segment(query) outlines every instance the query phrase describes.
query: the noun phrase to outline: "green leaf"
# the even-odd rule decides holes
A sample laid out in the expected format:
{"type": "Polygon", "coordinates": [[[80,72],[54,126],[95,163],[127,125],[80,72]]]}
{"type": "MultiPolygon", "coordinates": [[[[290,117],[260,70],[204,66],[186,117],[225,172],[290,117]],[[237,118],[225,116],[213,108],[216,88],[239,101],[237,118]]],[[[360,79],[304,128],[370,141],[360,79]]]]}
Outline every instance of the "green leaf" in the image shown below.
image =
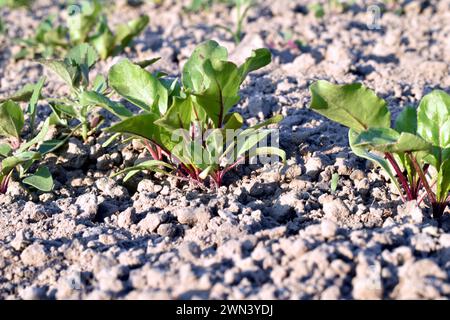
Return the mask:
{"type": "Polygon", "coordinates": [[[31,160],[37,160],[41,158],[41,154],[38,152],[26,151],[10,157],[3,159],[1,163],[1,171],[3,174],[7,174],[17,166],[23,163],[25,163],[31,160]]]}
{"type": "Polygon", "coordinates": [[[333,173],[330,185],[331,192],[334,194],[336,192],[338,185],[340,177],[338,173],[333,173]]]}
{"type": "Polygon", "coordinates": [[[357,137],[360,134],[352,129],[350,129],[348,134],[349,144],[354,154],[360,157],[371,161],[378,165],[387,173],[391,180],[394,184],[399,192],[399,194],[402,194],[402,191],[394,173],[393,172],[390,165],[388,161],[378,154],[371,152],[365,148],[355,145],[357,137]]]}
{"type": "Polygon", "coordinates": [[[130,44],[134,37],[141,33],[147,26],[150,20],[147,15],[144,15],[127,23],[119,25],[116,30],[115,43],[117,47],[116,50],[116,54],[121,51],[130,44]]]}
{"type": "Polygon", "coordinates": [[[140,137],[145,138],[156,143],[162,147],[164,147],[170,151],[176,142],[172,141],[171,134],[162,128],[154,124],[156,120],[158,120],[160,116],[153,114],[142,114],[127,119],[120,122],[105,130],[109,132],[121,133],[125,133],[139,136],[140,137]]]}
{"type": "Polygon", "coordinates": [[[228,114],[225,116],[223,129],[227,130],[227,129],[231,130],[235,130],[239,129],[243,126],[244,120],[242,116],[238,113],[237,112],[233,112],[233,113],[228,114]]]}
{"type": "Polygon", "coordinates": [[[50,192],[53,188],[54,184],[52,176],[48,168],[46,167],[41,167],[32,175],[30,175],[23,179],[22,182],[31,186],[41,191],[46,192],[50,192]]]}
{"type": "Polygon", "coordinates": [[[45,141],[39,146],[38,151],[40,153],[43,155],[54,151],[63,146],[66,142],[70,136],[69,134],[66,138],[60,140],[56,139],[47,140],[45,141]]]}
{"type": "Polygon", "coordinates": [[[84,91],[80,96],[80,102],[83,106],[92,105],[99,106],[103,108],[121,119],[125,119],[133,116],[133,113],[126,108],[121,104],[111,100],[107,97],[97,92],[93,91],[84,91]]]}
{"type": "Polygon", "coordinates": [[[265,48],[261,48],[253,51],[251,57],[247,58],[244,64],[239,67],[239,74],[241,79],[240,82],[242,83],[250,72],[257,70],[271,63],[271,54],[269,50],[265,48]]]}
{"type": "Polygon", "coordinates": [[[5,158],[9,156],[11,154],[12,150],[11,146],[9,144],[1,143],[0,146],[0,156],[5,158]]]}
{"type": "Polygon", "coordinates": [[[437,194],[436,192],[437,200],[438,202],[445,203],[450,191],[450,159],[446,159],[442,164],[438,173],[437,186],[437,194]]]}
{"type": "Polygon", "coordinates": [[[26,84],[26,85],[10,96],[3,98],[0,99],[0,103],[1,103],[5,101],[10,100],[17,102],[28,102],[30,99],[32,95],[35,90],[37,84],[26,84]]]}
{"type": "Polygon", "coordinates": [[[418,117],[418,124],[417,133],[424,139],[429,142],[434,146],[432,163],[436,168],[440,168],[443,161],[450,157],[450,96],[443,91],[439,90],[435,90],[424,97],[419,105],[417,113],[418,117]]]}
{"type": "Polygon", "coordinates": [[[54,112],[58,114],[57,115],[61,116],[63,114],[68,116],[72,118],[77,118],[79,114],[75,108],[72,104],[68,104],[52,102],[51,101],[50,105],[54,112]]]}
{"type": "Polygon", "coordinates": [[[164,128],[170,131],[173,130],[182,129],[189,130],[191,125],[193,113],[193,102],[191,96],[186,97],[185,99],[177,97],[174,97],[172,105],[163,117],[155,122],[155,124],[164,128]]]}
{"type": "Polygon", "coordinates": [[[82,84],[87,87],[89,83],[89,70],[95,63],[98,59],[98,55],[95,49],[88,44],[84,43],[78,45],[74,47],[68,52],[66,57],[65,62],[68,65],[74,66],[77,71],[76,76],[81,75],[81,79],[75,77],[72,82],[74,85],[78,84],[78,81],[82,80],[82,84]]]}
{"type": "Polygon", "coordinates": [[[51,70],[59,76],[68,86],[73,87],[74,83],[78,76],[78,72],[77,67],[73,66],[69,64],[65,61],[55,60],[48,60],[40,59],[42,60],[38,60],[38,62],[51,70]]]}
{"type": "Polygon", "coordinates": [[[97,23],[102,10],[102,4],[97,0],[92,1],[83,1],[81,4],[81,8],[80,12],[76,12],[69,16],[67,20],[67,24],[69,31],[70,38],[71,42],[78,43],[82,43],[86,41],[90,33],[93,29],[97,23]]]}
{"type": "Polygon", "coordinates": [[[207,168],[202,171],[199,175],[199,178],[203,180],[204,180],[209,176],[210,172],[215,170],[215,166],[208,166],[207,168]]]}
{"type": "Polygon", "coordinates": [[[135,63],[137,65],[144,69],[149,66],[152,65],[161,59],[161,57],[156,57],[156,58],[145,60],[139,61],[135,63]]]}
{"type": "Polygon", "coordinates": [[[67,59],[72,62],[79,66],[85,65],[88,68],[92,67],[98,59],[98,57],[97,53],[93,47],[88,44],[84,43],[83,43],[72,48],[67,54],[66,59],[67,59]]]}
{"type": "Polygon", "coordinates": [[[0,136],[9,137],[13,137],[19,139],[21,131],[24,125],[24,117],[23,112],[19,105],[12,101],[6,101],[0,105],[0,136]]]}
{"type": "Polygon", "coordinates": [[[92,37],[90,38],[89,43],[95,48],[99,55],[102,60],[104,60],[111,55],[115,45],[115,41],[114,36],[107,24],[106,18],[102,18],[100,22],[97,33],[92,37]]]}
{"type": "Polygon", "coordinates": [[[249,135],[238,135],[237,140],[238,140],[237,149],[237,157],[239,157],[256,146],[259,142],[266,138],[271,132],[271,130],[267,130],[261,129],[249,135]]]}
{"type": "Polygon", "coordinates": [[[216,41],[210,40],[199,45],[194,51],[183,67],[182,80],[183,86],[195,92],[203,92],[209,85],[209,81],[205,74],[204,67],[204,62],[209,61],[226,61],[228,58],[228,53],[225,47],[221,47],[216,41]]]}
{"type": "Polygon", "coordinates": [[[312,99],[310,107],[315,111],[328,118],[352,129],[357,132],[361,132],[370,128],[390,128],[390,113],[384,100],[377,97],[375,93],[361,84],[335,85],[326,81],[320,80],[310,86],[310,90],[312,95],[312,99]]]}
{"type": "Polygon", "coordinates": [[[209,83],[205,90],[199,93],[195,93],[197,103],[202,107],[214,124],[216,128],[220,128],[222,126],[224,117],[233,106],[238,103],[240,99],[239,95],[240,79],[237,66],[233,62],[215,61],[207,60],[204,64],[204,71],[209,83]]]}
{"type": "Polygon", "coordinates": [[[44,123],[41,129],[37,135],[34,138],[27,142],[21,145],[19,149],[18,148],[18,152],[22,152],[27,150],[34,145],[44,140],[48,132],[50,124],[50,118],[47,118],[44,123]]]}
{"type": "Polygon", "coordinates": [[[415,108],[411,107],[405,107],[402,111],[397,117],[396,119],[395,128],[398,132],[402,133],[403,132],[407,132],[412,134],[416,134],[417,132],[417,112],[415,108]]]}
{"type": "Polygon", "coordinates": [[[111,68],[108,78],[110,86],[120,95],[145,111],[164,114],[167,110],[168,98],[168,93],[166,89],[152,74],[131,62],[127,59],[123,59],[111,68]],[[151,107],[156,104],[157,108],[156,110],[151,107]]]}
{"type": "MultiPolygon", "coordinates": [[[[258,133],[260,129],[269,125],[278,123],[283,119],[283,115],[277,115],[261,123],[257,124],[238,133],[237,140],[238,146],[236,147],[236,141],[226,141],[227,147],[223,155],[228,158],[227,162],[234,161],[236,160],[233,152],[234,148],[238,148],[242,148],[241,153],[238,152],[236,156],[237,157],[244,153],[255,146],[260,140],[255,142],[255,138],[258,139],[258,133]],[[255,137],[247,141],[248,137],[253,135],[257,135],[255,137]],[[245,143],[250,144],[249,146],[243,144],[245,143]]],[[[264,131],[268,133],[268,129],[264,131]]]]}
{"type": "Polygon", "coordinates": [[[41,92],[45,82],[45,77],[42,77],[39,81],[35,86],[31,97],[29,102],[27,111],[30,115],[30,126],[32,130],[33,131],[34,131],[34,127],[36,112],[37,111],[36,106],[39,99],[41,95],[41,92]]]}
{"type": "Polygon", "coordinates": [[[103,75],[99,74],[95,77],[95,78],[92,85],[92,89],[97,92],[99,93],[103,93],[106,91],[107,87],[107,81],[105,77],[103,75]]]}
{"type": "Polygon", "coordinates": [[[399,133],[393,129],[389,128],[372,128],[359,134],[354,141],[354,146],[376,150],[385,153],[400,153],[431,150],[431,145],[427,142],[418,136],[407,132],[399,133]]]}
{"type": "Polygon", "coordinates": [[[120,137],[121,133],[116,133],[112,135],[102,144],[102,148],[106,148],[113,142],[120,137]]]}
{"type": "Polygon", "coordinates": [[[313,12],[315,17],[317,18],[321,18],[325,16],[325,11],[324,6],[320,3],[312,3],[308,5],[308,10],[313,12]]]}

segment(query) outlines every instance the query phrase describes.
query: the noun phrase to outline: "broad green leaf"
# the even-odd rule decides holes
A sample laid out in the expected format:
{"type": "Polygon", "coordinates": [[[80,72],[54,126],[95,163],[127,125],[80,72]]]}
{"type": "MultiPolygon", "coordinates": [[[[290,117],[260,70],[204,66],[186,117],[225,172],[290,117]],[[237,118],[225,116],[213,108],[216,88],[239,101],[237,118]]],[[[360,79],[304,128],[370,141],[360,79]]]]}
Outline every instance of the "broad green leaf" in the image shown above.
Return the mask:
{"type": "Polygon", "coordinates": [[[195,93],[196,98],[196,102],[200,105],[210,118],[217,129],[222,126],[224,118],[227,113],[234,105],[238,103],[240,98],[238,94],[239,93],[240,81],[238,70],[235,64],[231,62],[215,61],[207,60],[204,64],[204,68],[205,76],[208,80],[208,85],[205,90],[199,93],[195,93]]]}
{"type": "Polygon", "coordinates": [[[79,114],[78,113],[74,106],[70,104],[66,104],[60,103],[50,102],[50,104],[51,108],[55,111],[56,109],[57,114],[60,115],[62,114],[67,115],[70,117],[77,118],[79,114]]]}
{"type": "Polygon", "coordinates": [[[352,129],[357,132],[361,132],[370,128],[390,128],[390,113],[384,100],[377,97],[375,93],[361,84],[335,85],[326,81],[320,80],[310,86],[310,90],[312,95],[312,99],[310,107],[315,111],[328,118],[352,129]]]}
{"type": "Polygon", "coordinates": [[[11,154],[12,150],[11,146],[9,144],[1,143],[0,146],[0,156],[5,158],[9,156],[11,154]]]}
{"type": "Polygon", "coordinates": [[[41,191],[46,192],[50,192],[53,188],[54,184],[52,176],[48,168],[46,167],[41,167],[33,174],[28,176],[22,180],[23,183],[31,186],[41,191]]]}
{"type": "Polygon", "coordinates": [[[402,133],[403,132],[407,132],[412,134],[416,134],[417,132],[417,112],[415,108],[411,107],[405,107],[399,115],[397,116],[395,124],[395,128],[398,132],[402,133]]]}
{"type": "Polygon", "coordinates": [[[410,133],[406,132],[399,133],[393,129],[389,128],[373,128],[360,133],[356,138],[354,142],[354,146],[376,150],[385,153],[400,153],[431,150],[431,145],[420,137],[410,133]]]}
{"type": "Polygon", "coordinates": [[[433,157],[432,164],[439,169],[443,161],[450,156],[450,96],[443,91],[439,90],[435,90],[423,98],[418,108],[418,125],[417,132],[421,137],[432,144],[434,148],[433,153],[433,157]]]}
{"type": "Polygon", "coordinates": [[[134,37],[140,34],[147,26],[150,20],[147,15],[144,15],[131,21],[125,24],[119,25],[116,30],[115,43],[117,47],[116,55],[117,54],[130,44],[134,37]]]}
{"type": "Polygon", "coordinates": [[[95,48],[99,55],[102,60],[104,60],[111,55],[115,45],[115,41],[114,36],[107,24],[106,17],[100,21],[97,32],[94,36],[90,38],[89,43],[95,48]]]}
{"type": "Polygon", "coordinates": [[[88,44],[84,43],[76,46],[71,49],[68,53],[65,60],[66,64],[74,66],[78,72],[76,76],[81,76],[80,80],[79,77],[75,78],[73,82],[74,85],[78,85],[78,83],[81,79],[83,86],[87,87],[89,83],[89,70],[95,63],[98,59],[98,55],[95,49],[88,44]]]}
{"type": "Polygon", "coordinates": [[[224,143],[226,136],[221,129],[212,129],[214,130],[209,130],[205,132],[204,136],[205,142],[205,148],[203,157],[207,164],[219,164],[220,158],[223,154],[224,148],[224,143]]]}
{"type": "Polygon", "coordinates": [[[76,67],[69,64],[65,61],[55,60],[48,60],[40,59],[42,60],[38,60],[38,62],[46,67],[51,70],[59,76],[68,86],[73,87],[74,83],[76,80],[78,76],[78,72],[76,67]]]}
{"type": "Polygon", "coordinates": [[[117,102],[112,101],[107,97],[97,92],[93,91],[84,91],[80,96],[80,103],[85,106],[90,105],[100,106],[101,107],[113,114],[121,119],[125,119],[133,116],[133,113],[126,108],[121,104],[117,102]]]}
{"type": "Polygon", "coordinates": [[[6,101],[0,105],[0,136],[9,137],[13,137],[19,139],[21,131],[24,125],[24,116],[20,106],[16,103],[12,101],[6,101]]]}
{"type": "Polygon", "coordinates": [[[98,59],[98,55],[94,48],[88,44],[84,43],[83,43],[72,48],[67,54],[66,59],[73,62],[74,63],[79,66],[84,65],[88,67],[89,68],[93,66],[98,59]]]}
{"type": "Polygon", "coordinates": [[[110,85],[116,92],[129,101],[144,110],[149,112],[153,112],[159,114],[163,114],[167,111],[168,97],[168,93],[166,89],[152,74],[131,62],[127,59],[123,59],[112,67],[109,73],[108,79],[110,85]],[[153,111],[152,106],[156,103],[157,105],[157,109],[153,111]]]}
{"type": "Polygon", "coordinates": [[[105,131],[119,133],[125,133],[135,135],[149,140],[154,142],[170,151],[176,142],[172,141],[171,134],[164,129],[154,124],[156,120],[158,120],[160,116],[153,114],[143,114],[132,117],[122,121],[114,125],[105,131]]]}
{"type": "Polygon", "coordinates": [[[194,92],[203,92],[209,85],[209,79],[206,77],[204,69],[204,63],[209,60],[212,61],[226,61],[228,58],[228,53],[225,47],[221,47],[216,41],[210,40],[199,45],[194,51],[183,67],[182,78],[182,82],[185,88],[192,90],[194,92]]]}
{"type": "Polygon", "coordinates": [[[90,33],[93,29],[97,23],[102,10],[102,4],[97,0],[92,1],[83,1],[81,4],[81,8],[80,12],[75,12],[67,18],[67,25],[69,29],[69,33],[71,42],[78,43],[82,43],[86,41],[90,33]]]}
{"type": "Polygon", "coordinates": [[[174,97],[172,105],[163,117],[155,122],[155,124],[164,128],[170,131],[173,130],[182,129],[189,130],[191,125],[193,114],[193,102],[191,96],[184,99],[182,98],[174,97]]]}
{"type": "Polygon", "coordinates": [[[402,194],[402,191],[394,173],[393,172],[390,165],[388,161],[378,154],[371,152],[365,148],[356,146],[355,143],[358,136],[358,132],[357,132],[352,129],[350,129],[348,134],[349,144],[354,154],[360,157],[371,161],[380,166],[387,173],[391,180],[394,184],[399,192],[399,194],[402,194]]]}
{"type": "Polygon", "coordinates": [[[449,196],[450,188],[450,159],[446,159],[442,164],[438,173],[437,188],[437,200],[440,202],[445,202],[448,196],[449,196]]]}
{"type": "Polygon", "coordinates": [[[253,51],[251,57],[247,58],[243,65],[239,66],[240,83],[242,83],[250,72],[257,70],[271,63],[271,54],[269,50],[265,48],[260,48],[262,49],[257,49],[253,51]]]}
{"type": "Polygon", "coordinates": [[[67,126],[67,119],[64,119],[61,114],[57,113],[53,107],[52,109],[53,112],[52,112],[49,117],[50,121],[50,125],[60,126],[65,127],[67,126]]]}

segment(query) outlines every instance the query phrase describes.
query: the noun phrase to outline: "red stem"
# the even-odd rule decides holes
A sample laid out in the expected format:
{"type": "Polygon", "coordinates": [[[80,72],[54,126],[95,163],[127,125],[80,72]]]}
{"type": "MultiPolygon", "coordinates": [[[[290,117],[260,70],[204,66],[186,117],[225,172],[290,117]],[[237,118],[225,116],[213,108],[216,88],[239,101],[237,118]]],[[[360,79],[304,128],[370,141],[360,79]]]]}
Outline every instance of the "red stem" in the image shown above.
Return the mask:
{"type": "MultiPolygon", "coordinates": [[[[420,190],[422,186],[422,182],[420,176],[419,177],[417,184],[416,194],[418,195],[420,190]]],[[[423,168],[423,172],[425,176],[426,175],[428,171],[429,167],[429,164],[425,164],[423,168]]]]}
{"type": "Polygon", "coordinates": [[[434,194],[430,187],[426,178],[416,159],[411,153],[407,153],[407,154],[411,160],[415,169],[418,173],[421,180],[428,195],[429,200],[431,204],[435,204],[437,202],[434,194]]]}
{"type": "MultiPolygon", "coordinates": [[[[390,162],[394,169],[398,177],[398,178],[407,194],[407,197],[408,201],[414,200],[412,193],[407,180],[405,176],[401,170],[399,166],[392,155],[391,154],[386,152],[385,154],[385,158],[390,162]]],[[[402,197],[403,202],[404,200],[403,195],[401,195],[402,197]]]]}

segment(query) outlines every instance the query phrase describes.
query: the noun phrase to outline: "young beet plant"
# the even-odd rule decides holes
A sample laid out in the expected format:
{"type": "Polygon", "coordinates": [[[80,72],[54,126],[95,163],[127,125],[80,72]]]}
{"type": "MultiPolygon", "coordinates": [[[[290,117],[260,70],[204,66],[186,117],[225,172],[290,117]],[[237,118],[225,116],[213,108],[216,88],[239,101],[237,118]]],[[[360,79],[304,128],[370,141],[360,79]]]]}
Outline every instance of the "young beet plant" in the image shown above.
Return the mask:
{"type": "MultiPolygon", "coordinates": [[[[98,127],[101,122],[101,117],[98,115],[91,115],[94,108],[101,102],[109,99],[102,95],[106,92],[107,88],[106,80],[103,76],[99,75],[90,83],[89,72],[99,58],[95,50],[87,44],[81,44],[71,49],[66,56],[64,60],[40,60],[39,62],[57,74],[60,78],[70,89],[70,93],[68,97],[48,99],[53,112],[51,116],[52,124],[56,124],[68,128],[70,131],[67,136],[75,134],[81,129],[81,136],[85,142],[89,135],[98,127]],[[77,121],[78,125],[73,125],[73,120],[77,121]]],[[[113,114],[120,116],[124,115],[128,116],[132,114],[125,108],[119,104],[109,103],[102,106],[113,114]]]]}
{"type": "Polygon", "coordinates": [[[235,21],[235,25],[230,27],[225,25],[218,24],[214,26],[224,30],[230,35],[231,35],[235,43],[237,44],[241,42],[243,34],[243,27],[249,13],[250,9],[256,5],[257,0],[215,0],[217,1],[209,0],[192,0],[189,6],[185,8],[188,12],[198,12],[203,9],[207,8],[211,6],[216,2],[226,3],[230,8],[235,8],[236,12],[235,21]]]}
{"type": "MultiPolygon", "coordinates": [[[[6,193],[8,185],[15,170],[23,183],[45,192],[50,191],[53,187],[53,180],[48,168],[41,166],[32,174],[28,173],[34,163],[40,160],[45,153],[51,151],[45,143],[44,139],[49,129],[50,124],[48,118],[44,123],[39,133],[28,141],[23,141],[21,137],[22,130],[24,126],[24,115],[20,105],[10,99],[0,104],[0,137],[4,138],[0,144],[0,158],[1,162],[0,169],[0,193],[6,193]],[[34,148],[39,144],[41,144],[39,149],[34,148]]],[[[36,105],[37,99],[39,96],[42,85],[37,85],[30,104],[36,105]]]]}
{"type": "Polygon", "coordinates": [[[391,129],[391,116],[385,101],[376,96],[374,92],[360,84],[340,85],[334,85],[326,81],[319,81],[310,86],[312,95],[311,108],[320,114],[349,128],[349,143],[352,150],[356,155],[372,161],[376,163],[385,170],[399,190],[401,196],[404,201],[416,200],[420,203],[427,196],[435,218],[440,218],[449,204],[450,180],[450,96],[443,91],[436,90],[424,97],[417,109],[410,107],[404,108],[395,121],[395,125],[391,129]]]}
{"type": "MultiPolygon", "coordinates": [[[[261,146],[261,142],[271,134],[271,130],[261,128],[280,121],[282,117],[276,116],[258,125],[242,130],[244,120],[239,113],[229,110],[240,101],[239,90],[248,73],[269,64],[271,60],[270,52],[265,49],[256,49],[243,65],[239,66],[229,61],[226,49],[220,46],[214,41],[207,41],[196,48],[183,68],[181,84],[176,80],[170,81],[159,74],[153,75],[138,65],[124,59],[112,67],[109,73],[109,85],[121,96],[142,110],[141,114],[134,116],[123,115],[123,120],[108,130],[120,134],[126,134],[143,139],[152,158],[118,173],[128,173],[124,179],[128,179],[141,170],[151,170],[177,176],[178,178],[200,184],[210,181],[214,186],[220,186],[225,173],[244,161],[257,155],[264,156],[278,156],[285,160],[285,153],[272,144],[261,146]]],[[[118,104],[104,99],[103,103],[118,104]]]]}
{"type": "Polygon", "coordinates": [[[145,15],[123,24],[119,24],[113,33],[108,24],[106,16],[103,12],[103,4],[98,0],[92,1],[84,1],[79,5],[73,5],[68,7],[68,16],[66,25],[56,25],[56,16],[50,16],[43,20],[39,25],[34,36],[27,39],[19,39],[15,41],[22,45],[22,49],[14,58],[19,59],[29,56],[36,57],[50,58],[54,56],[60,56],[66,52],[71,47],[84,43],[89,43],[95,48],[101,59],[106,59],[107,57],[117,55],[130,45],[133,39],[141,33],[147,26],[149,22],[149,17],[145,15]]]}

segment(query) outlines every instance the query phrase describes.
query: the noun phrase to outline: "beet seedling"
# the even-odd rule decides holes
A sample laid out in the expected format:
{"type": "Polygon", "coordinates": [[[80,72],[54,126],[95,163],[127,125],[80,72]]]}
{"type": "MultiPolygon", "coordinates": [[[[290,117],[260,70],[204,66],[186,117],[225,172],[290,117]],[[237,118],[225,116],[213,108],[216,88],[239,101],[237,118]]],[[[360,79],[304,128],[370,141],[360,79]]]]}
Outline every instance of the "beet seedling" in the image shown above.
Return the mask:
{"type": "Polygon", "coordinates": [[[255,6],[256,2],[255,0],[234,0],[232,2],[236,9],[236,23],[234,29],[230,27],[222,25],[217,25],[217,27],[223,29],[227,32],[232,36],[235,43],[238,44],[241,42],[243,34],[243,26],[251,8],[255,6]]]}
{"type": "Polygon", "coordinates": [[[106,59],[107,57],[117,55],[133,42],[131,41],[146,28],[149,22],[149,17],[145,15],[126,23],[120,24],[116,27],[115,32],[112,32],[107,22],[106,16],[103,12],[103,6],[99,0],[92,1],[83,1],[81,5],[69,7],[70,10],[66,25],[56,25],[56,16],[50,16],[41,22],[38,27],[34,36],[27,39],[17,39],[16,42],[22,45],[22,49],[15,57],[17,60],[28,56],[45,58],[60,57],[71,48],[77,45],[85,43],[89,43],[95,48],[101,59],[106,59]]]}
{"type": "Polygon", "coordinates": [[[0,168],[0,193],[6,192],[13,173],[16,171],[23,183],[45,192],[49,192],[53,187],[53,180],[48,168],[41,166],[33,174],[29,174],[28,171],[36,161],[40,160],[42,156],[45,152],[35,148],[37,144],[42,143],[49,129],[50,122],[48,118],[44,123],[39,133],[28,141],[23,141],[21,137],[21,133],[24,126],[24,115],[20,105],[10,99],[0,104],[0,137],[6,138],[6,142],[0,143],[0,157],[1,161],[0,168]]]}
{"type": "MultiPolygon", "coordinates": [[[[94,108],[100,105],[96,99],[100,95],[103,101],[108,101],[109,99],[102,95],[107,89],[106,79],[99,75],[90,83],[89,72],[99,58],[95,50],[87,44],[81,44],[71,49],[68,53],[64,60],[40,60],[39,62],[59,76],[62,81],[69,87],[70,93],[68,97],[48,99],[53,112],[51,117],[54,123],[70,129],[72,134],[81,127],[81,136],[85,142],[88,137],[99,125],[101,121],[101,117],[97,115],[95,117],[91,114],[94,108]],[[71,127],[73,125],[72,120],[77,120],[79,125],[71,127]]],[[[114,114],[121,116],[123,114],[132,115],[127,109],[119,104],[105,104],[102,107],[114,114]]]]}
{"type": "Polygon", "coordinates": [[[349,128],[349,143],[352,150],[357,156],[373,161],[385,170],[399,190],[401,196],[404,201],[416,200],[420,203],[426,195],[435,218],[440,218],[449,202],[450,182],[450,96],[443,91],[436,90],[424,97],[417,110],[409,107],[405,108],[396,119],[395,126],[391,129],[391,116],[384,100],[376,96],[374,92],[360,84],[340,85],[334,85],[326,81],[318,81],[309,87],[312,95],[311,108],[320,114],[349,128]],[[437,173],[432,175],[431,165],[437,173]]]}
{"type": "Polygon", "coordinates": [[[256,5],[256,0],[214,0],[192,0],[189,6],[184,9],[189,12],[197,12],[204,8],[210,7],[214,2],[218,2],[225,3],[230,7],[236,9],[236,21],[235,26],[231,27],[219,24],[215,25],[215,27],[225,30],[233,39],[236,44],[240,43],[242,39],[243,33],[243,27],[246,19],[251,8],[256,5]]]}
{"type": "Polygon", "coordinates": [[[216,186],[220,186],[225,173],[244,161],[257,155],[276,155],[285,160],[285,152],[273,146],[256,146],[272,133],[261,128],[271,124],[279,122],[283,117],[276,116],[258,125],[242,130],[244,120],[238,112],[231,113],[230,109],[239,102],[239,89],[247,74],[268,64],[271,60],[270,52],[266,49],[256,49],[243,65],[239,66],[229,61],[227,50],[214,41],[208,41],[197,47],[183,68],[181,85],[177,80],[171,81],[154,75],[128,60],[122,60],[111,68],[108,79],[111,86],[118,94],[142,110],[141,114],[129,117],[108,129],[108,131],[143,138],[152,159],[117,173],[127,173],[125,180],[142,170],[150,170],[175,175],[179,178],[201,184],[209,181],[216,186]],[[227,136],[230,131],[235,135],[227,136]]]}

